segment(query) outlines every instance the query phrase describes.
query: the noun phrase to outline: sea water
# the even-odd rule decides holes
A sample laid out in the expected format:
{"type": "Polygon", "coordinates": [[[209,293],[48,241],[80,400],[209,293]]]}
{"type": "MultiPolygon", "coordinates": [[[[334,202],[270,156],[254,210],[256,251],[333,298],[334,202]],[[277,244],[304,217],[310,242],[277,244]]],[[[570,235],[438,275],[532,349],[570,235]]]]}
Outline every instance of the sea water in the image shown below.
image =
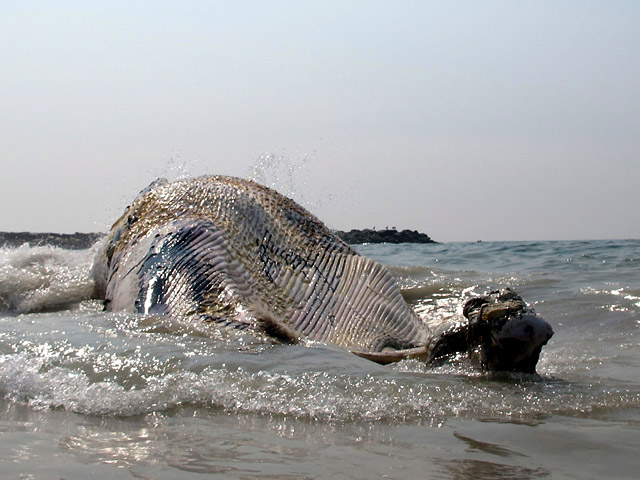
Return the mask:
{"type": "Polygon", "coordinates": [[[325,344],[285,345],[246,332],[206,330],[163,317],[103,312],[101,301],[94,299],[90,268],[97,248],[75,251],[42,245],[0,249],[0,478],[204,478],[425,478],[448,479],[528,478],[638,478],[640,457],[640,240],[619,241],[508,242],[378,245],[354,246],[361,253],[390,266],[411,306],[431,325],[459,320],[465,298],[508,286],[517,290],[553,327],[556,333],[542,352],[537,375],[485,373],[462,354],[432,368],[414,359],[383,367],[325,344]]]}

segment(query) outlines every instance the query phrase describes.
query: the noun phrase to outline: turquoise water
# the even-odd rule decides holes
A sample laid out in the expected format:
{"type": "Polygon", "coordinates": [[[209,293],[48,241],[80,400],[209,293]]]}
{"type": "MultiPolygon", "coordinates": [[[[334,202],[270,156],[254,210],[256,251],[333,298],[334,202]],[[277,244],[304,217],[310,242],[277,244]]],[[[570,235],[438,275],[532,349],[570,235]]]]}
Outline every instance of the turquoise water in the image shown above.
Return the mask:
{"type": "Polygon", "coordinates": [[[406,300],[432,325],[459,319],[462,302],[469,296],[505,286],[514,287],[557,332],[543,351],[537,375],[486,374],[462,355],[432,369],[415,360],[382,367],[329,345],[280,345],[260,337],[181,324],[166,318],[101,312],[101,303],[93,299],[89,269],[95,251],[72,251],[49,247],[0,249],[0,470],[6,478],[84,478],[91,474],[107,478],[201,478],[205,473],[218,478],[602,478],[635,478],[640,464],[636,453],[640,438],[640,241],[503,242],[356,246],[358,251],[388,265],[401,284],[406,300]]]}

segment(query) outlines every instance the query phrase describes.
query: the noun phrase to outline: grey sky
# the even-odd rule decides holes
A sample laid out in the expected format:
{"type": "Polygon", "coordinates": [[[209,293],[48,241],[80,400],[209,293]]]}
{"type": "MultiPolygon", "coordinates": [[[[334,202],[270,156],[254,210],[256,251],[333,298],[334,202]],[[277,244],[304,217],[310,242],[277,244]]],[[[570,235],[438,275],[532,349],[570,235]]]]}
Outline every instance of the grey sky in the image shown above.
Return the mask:
{"type": "Polygon", "coordinates": [[[415,1],[176,1],[118,2],[1,2],[0,12],[0,230],[60,231],[64,232],[106,230],[140,189],[159,176],[214,174],[252,175],[295,197],[333,228],[392,227],[418,229],[441,241],[470,240],[640,238],[640,28],[640,2],[628,1],[437,2],[415,1]]]}

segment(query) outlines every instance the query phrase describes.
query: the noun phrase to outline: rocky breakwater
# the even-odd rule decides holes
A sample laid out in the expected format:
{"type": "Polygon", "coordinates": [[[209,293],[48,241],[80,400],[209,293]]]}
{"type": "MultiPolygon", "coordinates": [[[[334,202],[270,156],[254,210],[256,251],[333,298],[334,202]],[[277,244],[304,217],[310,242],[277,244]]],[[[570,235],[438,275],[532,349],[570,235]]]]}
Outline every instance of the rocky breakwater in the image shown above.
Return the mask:
{"type": "MultiPolygon", "coordinates": [[[[19,232],[0,232],[0,247],[17,247],[24,244],[35,246],[49,245],[69,249],[84,249],[89,248],[106,234],[102,233],[79,233],[71,234],[49,233],[19,232]]],[[[350,244],[377,243],[437,243],[426,234],[413,230],[405,230],[399,231],[395,229],[376,230],[372,229],[353,229],[349,231],[334,231],[341,239],[350,244]]]]}
{"type": "Polygon", "coordinates": [[[347,232],[335,230],[335,232],[341,239],[350,244],[375,243],[437,243],[426,234],[413,230],[406,229],[401,231],[394,229],[377,230],[369,229],[358,230],[353,229],[347,232]]]}

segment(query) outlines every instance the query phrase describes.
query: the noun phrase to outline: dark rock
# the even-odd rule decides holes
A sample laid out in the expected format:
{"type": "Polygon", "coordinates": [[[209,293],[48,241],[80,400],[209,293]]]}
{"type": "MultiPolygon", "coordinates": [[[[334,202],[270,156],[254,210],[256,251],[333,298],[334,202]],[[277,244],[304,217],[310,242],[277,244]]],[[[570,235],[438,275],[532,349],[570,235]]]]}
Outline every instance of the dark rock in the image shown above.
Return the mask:
{"type": "Polygon", "coordinates": [[[373,243],[437,243],[424,233],[420,233],[415,230],[410,230],[406,229],[401,231],[394,229],[377,230],[367,229],[359,230],[353,229],[347,232],[341,231],[333,231],[344,241],[350,244],[373,243]]]}

